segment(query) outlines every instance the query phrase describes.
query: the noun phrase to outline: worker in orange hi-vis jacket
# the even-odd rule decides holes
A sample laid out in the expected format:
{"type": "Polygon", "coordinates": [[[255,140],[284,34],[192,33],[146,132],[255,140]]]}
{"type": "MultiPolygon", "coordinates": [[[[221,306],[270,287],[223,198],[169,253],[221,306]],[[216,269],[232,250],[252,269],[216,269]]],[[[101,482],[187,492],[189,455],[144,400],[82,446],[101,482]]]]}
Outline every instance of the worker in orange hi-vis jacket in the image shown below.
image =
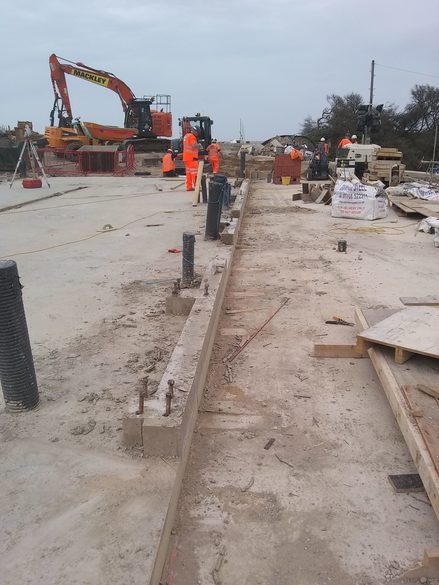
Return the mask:
{"type": "Polygon", "coordinates": [[[198,167],[199,149],[197,139],[198,134],[196,128],[191,128],[191,131],[185,134],[183,141],[183,159],[186,171],[186,191],[193,191],[195,188],[198,167]]]}
{"type": "Polygon", "coordinates": [[[211,144],[207,148],[209,159],[210,164],[211,162],[213,173],[219,173],[220,168],[219,167],[219,154],[221,150],[220,145],[218,144],[216,139],[213,139],[211,144]]]}
{"type": "Polygon", "coordinates": [[[296,147],[292,147],[292,149],[290,152],[290,156],[292,160],[298,160],[302,161],[304,157],[303,158],[303,153],[298,149],[296,147]]]}
{"type": "Polygon", "coordinates": [[[173,153],[172,149],[168,149],[164,155],[162,159],[162,172],[164,177],[173,177],[177,176],[173,153]]]}
{"type": "Polygon", "coordinates": [[[351,140],[350,139],[349,134],[345,134],[344,138],[343,138],[339,141],[338,146],[339,149],[343,148],[348,145],[351,144],[351,140]]]}

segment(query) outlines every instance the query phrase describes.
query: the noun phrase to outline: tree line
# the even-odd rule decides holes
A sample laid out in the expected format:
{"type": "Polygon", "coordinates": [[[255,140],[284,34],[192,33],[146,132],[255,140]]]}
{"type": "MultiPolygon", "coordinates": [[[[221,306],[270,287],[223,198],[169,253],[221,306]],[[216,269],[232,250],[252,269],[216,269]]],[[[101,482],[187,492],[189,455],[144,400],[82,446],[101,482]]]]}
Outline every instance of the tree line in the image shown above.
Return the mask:
{"type": "MultiPolygon", "coordinates": [[[[415,169],[421,169],[421,160],[431,160],[434,141],[435,129],[439,122],[439,88],[428,85],[415,85],[411,91],[411,97],[409,102],[405,107],[401,108],[394,104],[387,104],[381,112],[381,123],[379,128],[372,133],[370,141],[384,147],[394,147],[403,151],[404,161],[408,168],[415,169]]],[[[351,93],[344,96],[332,94],[327,97],[328,105],[324,109],[320,118],[316,120],[309,116],[303,121],[301,133],[316,142],[323,136],[331,145],[331,154],[335,156],[335,152],[339,141],[345,133],[356,134],[361,142],[361,132],[357,130],[359,107],[364,103],[362,97],[356,93],[351,93]]]]}

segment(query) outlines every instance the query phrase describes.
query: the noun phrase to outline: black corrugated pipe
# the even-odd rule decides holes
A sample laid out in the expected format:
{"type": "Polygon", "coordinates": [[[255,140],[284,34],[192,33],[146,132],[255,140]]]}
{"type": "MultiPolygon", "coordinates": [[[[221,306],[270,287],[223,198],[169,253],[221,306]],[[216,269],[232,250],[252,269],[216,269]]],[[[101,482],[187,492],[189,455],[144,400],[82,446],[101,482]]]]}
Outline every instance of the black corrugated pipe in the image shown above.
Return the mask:
{"type": "Polygon", "coordinates": [[[0,380],[5,402],[6,410],[13,412],[31,410],[39,404],[39,394],[22,297],[21,287],[16,263],[11,260],[0,261],[0,380]]]}
{"type": "Polygon", "coordinates": [[[203,203],[207,203],[208,202],[207,193],[207,185],[206,176],[207,175],[203,174],[201,180],[202,199],[203,203]]]}
{"type": "Polygon", "coordinates": [[[215,240],[219,238],[219,231],[222,206],[222,196],[223,184],[212,179],[209,183],[209,196],[206,219],[205,240],[215,240]]]}

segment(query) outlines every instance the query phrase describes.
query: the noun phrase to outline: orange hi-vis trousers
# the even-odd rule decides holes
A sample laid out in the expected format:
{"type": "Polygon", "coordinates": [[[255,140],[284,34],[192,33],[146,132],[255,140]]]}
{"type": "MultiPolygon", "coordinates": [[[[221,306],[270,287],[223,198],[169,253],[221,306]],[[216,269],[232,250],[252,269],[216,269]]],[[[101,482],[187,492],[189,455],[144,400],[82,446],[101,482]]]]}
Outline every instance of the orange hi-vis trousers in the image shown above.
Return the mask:
{"type": "Polygon", "coordinates": [[[189,191],[195,189],[196,180],[198,169],[198,160],[193,160],[191,161],[185,161],[186,177],[186,191],[189,191]]]}
{"type": "Polygon", "coordinates": [[[219,173],[219,158],[217,157],[209,157],[209,160],[212,166],[212,171],[214,174],[219,173]]]}

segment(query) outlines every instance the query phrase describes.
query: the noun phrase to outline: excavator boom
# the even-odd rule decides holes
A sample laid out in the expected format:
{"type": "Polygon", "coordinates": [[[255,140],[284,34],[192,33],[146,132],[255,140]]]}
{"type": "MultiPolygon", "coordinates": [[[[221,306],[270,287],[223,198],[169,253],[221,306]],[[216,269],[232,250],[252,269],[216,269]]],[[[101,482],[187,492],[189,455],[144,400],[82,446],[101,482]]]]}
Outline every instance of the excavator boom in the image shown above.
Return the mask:
{"type": "Polygon", "coordinates": [[[65,75],[68,74],[112,90],[119,96],[125,116],[125,128],[136,128],[138,137],[145,137],[154,138],[158,136],[172,136],[172,115],[170,111],[170,96],[156,96],[167,100],[160,99],[159,105],[165,106],[161,111],[151,110],[150,106],[154,101],[155,97],[137,98],[129,87],[112,73],[90,67],[80,62],[76,63],[61,59],[67,63],[61,63],[56,55],[52,54],[49,59],[52,85],[54,90],[55,100],[50,116],[51,126],[54,126],[56,112],[58,116],[58,126],[70,128],[73,123],[73,114],[65,75]]]}

